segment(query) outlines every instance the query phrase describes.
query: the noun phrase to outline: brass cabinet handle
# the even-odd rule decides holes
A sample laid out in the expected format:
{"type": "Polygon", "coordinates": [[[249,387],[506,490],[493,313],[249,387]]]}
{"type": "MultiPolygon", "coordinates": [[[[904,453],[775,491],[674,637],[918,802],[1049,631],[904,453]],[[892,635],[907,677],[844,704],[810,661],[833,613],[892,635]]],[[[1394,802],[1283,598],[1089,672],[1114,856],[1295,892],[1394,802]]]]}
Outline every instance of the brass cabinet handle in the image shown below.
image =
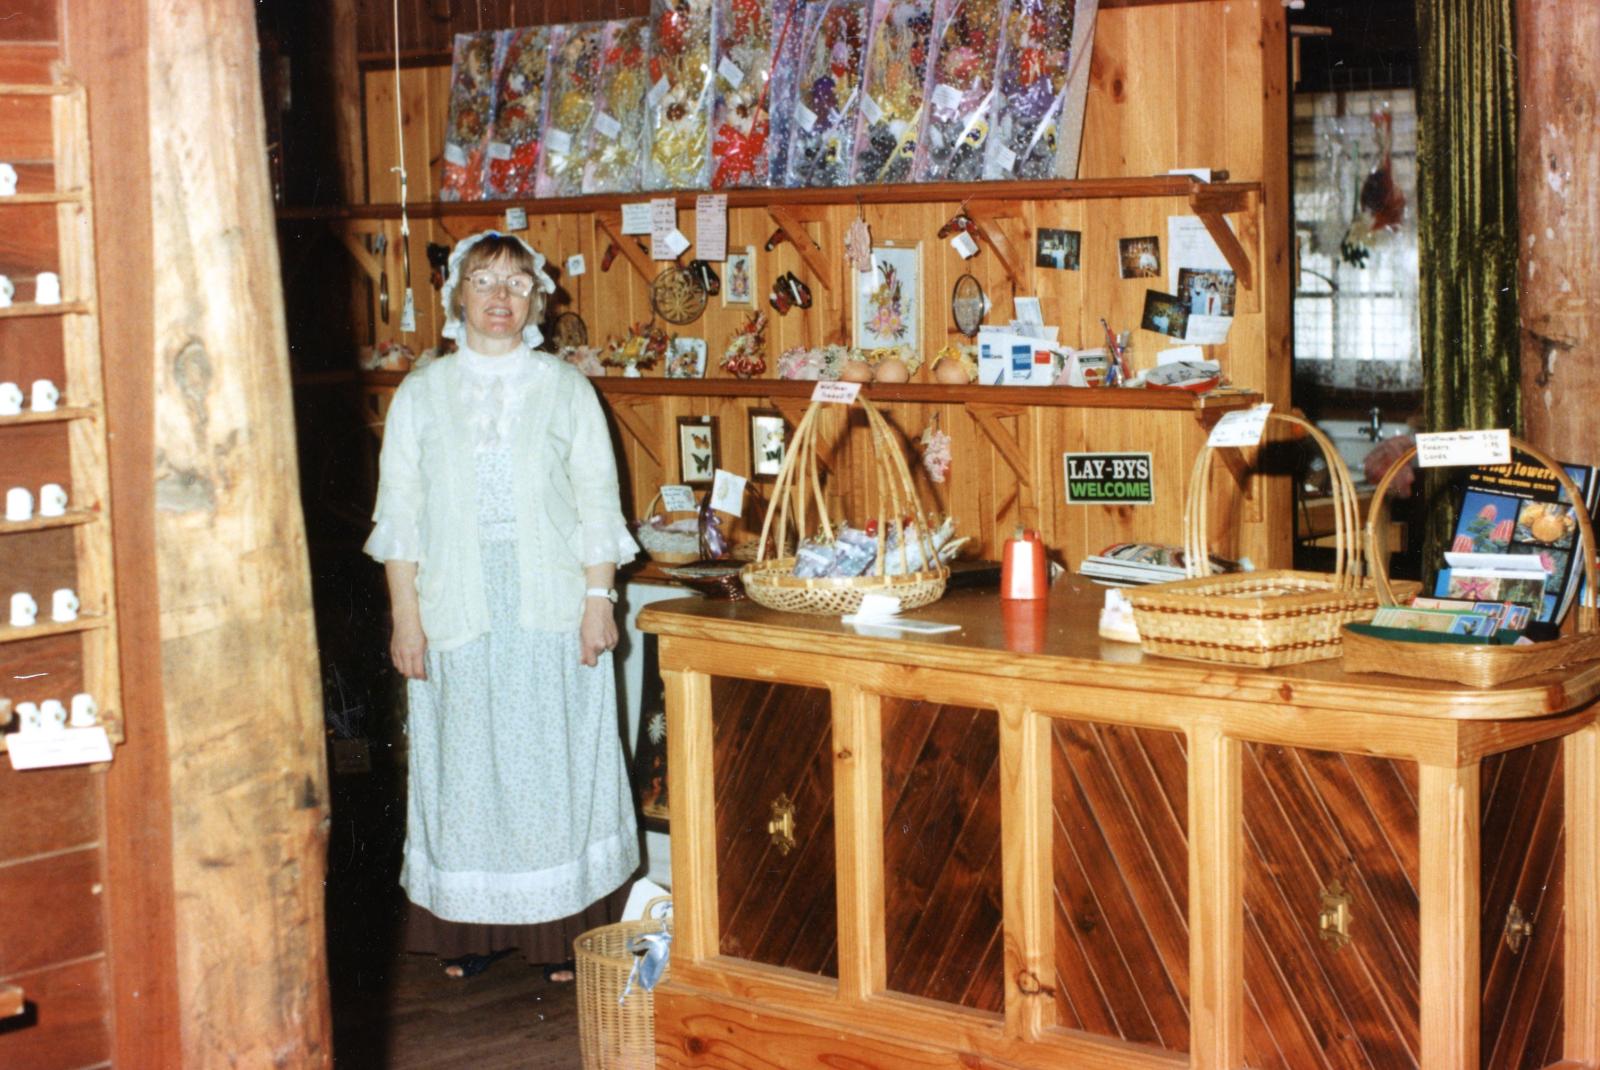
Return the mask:
{"type": "Polygon", "coordinates": [[[1337,951],[1350,942],[1351,910],[1351,897],[1336,879],[1332,884],[1321,890],[1322,908],[1318,917],[1318,925],[1321,938],[1332,950],[1337,951]]]}
{"type": "Polygon", "coordinates": [[[1513,900],[1508,909],[1503,930],[1503,937],[1506,945],[1512,954],[1519,953],[1523,945],[1533,934],[1533,921],[1523,913],[1517,903],[1513,900]]]}
{"type": "Polygon", "coordinates": [[[785,794],[781,794],[770,803],[770,816],[767,827],[771,842],[784,857],[796,846],[795,831],[795,807],[793,801],[785,794]]]}

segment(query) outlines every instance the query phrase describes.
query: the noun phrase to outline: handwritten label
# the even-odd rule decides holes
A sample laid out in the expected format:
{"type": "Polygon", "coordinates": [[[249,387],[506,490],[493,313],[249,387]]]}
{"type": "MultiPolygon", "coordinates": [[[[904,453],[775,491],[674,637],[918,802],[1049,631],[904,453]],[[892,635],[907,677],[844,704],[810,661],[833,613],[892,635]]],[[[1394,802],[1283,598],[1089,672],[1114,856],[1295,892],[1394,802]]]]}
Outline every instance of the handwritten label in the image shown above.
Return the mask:
{"type": "Polygon", "coordinates": [[[1208,438],[1208,445],[1214,447],[1242,447],[1259,445],[1264,432],[1266,422],[1272,407],[1272,403],[1262,403],[1247,409],[1226,413],[1212,430],[1208,438]]]}
{"type": "Polygon", "coordinates": [[[743,497],[747,481],[744,477],[719,468],[715,472],[711,496],[711,508],[735,516],[740,515],[743,511],[743,497]]]}
{"type": "Polygon", "coordinates": [[[506,210],[503,223],[504,228],[508,233],[527,230],[527,217],[525,209],[517,206],[506,210]]]}
{"type": "Polygon", "coordinates": [[[959,232],[950,239],[950,244],[963,259],[969,259],[979,252],[978,244],[967,232],[959,232]]]}
{"type": "Polygon", "coordinates": [[[7,735],[7,745],[12,767],[17,770],[32,769],[85,764],[110,761],[112,757],[110,742],[104,727],[97,726],[90,728],[71,728],[45,732],[20,732],[7,735]]]}
{"type": "Polygon", "coordinates": [[[852,404],[858,396],[861,386],[859,382],[831,381],[818,381],[811,396],[812,401],[846,404],[852,404]]]}
{"type": "Polygon", "coordinates": [[[659,491],[663,508],[669,512],[693,512],[697,510],[698,504],[692,488],[686,485],[661,485],[659,491]]]}
{"type": "Polygon", "coordinates": [[[1485,429],[1417,434],[1416,438],[1418,466],[1423,468],[1471,465],[1502,465],[1511,463],[1510,435],[1508,429],[1485,429]]]}
{"type": "Polygon", "coordinates": [[[622,207],[622,234],[627,235],[643,235],[652,233],[652,202],[648,201],[624,203],[622,207]]]}
{"type": "Polygon", "coordinates": [[[586,262],[583,254],[576,254],[566,259],[565,264],[566,272],[569,277],[578,277],[586,274],[586,262]]]}
{"type": "Polygon", "coordinates": [[[614,139],[621,133],[621,124],[617,119],[605,112],[598,112],[594,120],[594,128],[603,138],[614,139]]]}
{"type": "Polygon", "coordinates": [[[717,262],[726,260],[727,224],[727,194],[703,194],[697,196],[695,214],[695,244],[698,259],[717,262]]]}
{"type": "Polygon", "coordinates": [[[741,68],[728,57],[724,55],[719,61],[717,69],[719,74],[732,88],[736,89],[741,86],[745,76],[741,68]]]}

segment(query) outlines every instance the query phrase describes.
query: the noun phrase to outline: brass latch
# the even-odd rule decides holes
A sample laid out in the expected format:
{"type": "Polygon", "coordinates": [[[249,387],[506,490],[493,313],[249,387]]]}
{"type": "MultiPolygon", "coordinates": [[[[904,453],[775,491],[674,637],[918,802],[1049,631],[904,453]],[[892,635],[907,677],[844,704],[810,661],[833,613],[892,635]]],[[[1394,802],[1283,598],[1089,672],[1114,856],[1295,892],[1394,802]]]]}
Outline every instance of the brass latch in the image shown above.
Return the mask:
{"type": "Polygon", "coordinates": [[[1512,954],[1517,954],[1525,942],[1533,935],[1533,923],[1521,910],[1517,903],[1513,901],[1508,910],[1503,930],[1503,934],[1506,945],[1512,954]]]}
{"type": "Polygon", "coordinates": [[[1321,890],[1322,908],[1318,919],[1321,938],[1336,952],[1350,942],[1351,898],[1336,879],[1332,884],[1321,890]]]}
{"type": "Polygon", "coordinates": [[[770,816],[767,826],[771,842],[784,857],[796,846],[795,831],[795,809],[793,801],[785,794],[781,794],[770,803],[770,816]]]}

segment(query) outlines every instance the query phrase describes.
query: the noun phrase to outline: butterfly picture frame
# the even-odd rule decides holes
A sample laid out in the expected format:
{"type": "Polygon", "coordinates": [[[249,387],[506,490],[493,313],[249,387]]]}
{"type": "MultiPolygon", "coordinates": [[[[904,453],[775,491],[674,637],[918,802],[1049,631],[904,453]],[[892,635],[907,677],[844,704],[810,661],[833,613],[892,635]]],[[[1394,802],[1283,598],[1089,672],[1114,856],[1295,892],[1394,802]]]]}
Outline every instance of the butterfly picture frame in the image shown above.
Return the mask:
{"type": "Polygon", "coordinates": [[[693,486],[710,486],[720,462],[719,439],[716,417],[707,416],[681,416],[677,418],[680,473],[679,482],[693,486]]]}

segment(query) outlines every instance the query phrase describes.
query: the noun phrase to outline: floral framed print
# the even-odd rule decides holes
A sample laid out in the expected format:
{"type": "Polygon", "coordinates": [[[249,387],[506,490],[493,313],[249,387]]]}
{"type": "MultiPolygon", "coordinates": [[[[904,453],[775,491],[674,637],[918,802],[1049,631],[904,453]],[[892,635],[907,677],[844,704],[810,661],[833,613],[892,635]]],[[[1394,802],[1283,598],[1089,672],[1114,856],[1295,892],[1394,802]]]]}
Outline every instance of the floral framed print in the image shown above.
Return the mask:
{"type": "Polygon", "coordinates": [[[856,274],[853,343],[857,348],[869,350],[893,346],[905,346],[917,351],[920,345],[920,320],[922,312],[920,243],[885,243],[874,244],[872,251],[872,271],[856,274]]]}
{"type": "Polygon", "coordinates": [[[750,409],[749,414],[750,468],[751,478],[758,482],[773,482],[781,469],[785,454],[787,433],[787,427],[782,413],[774,409],[750,409]]]}
{"type": "Polygon", "coordinates": [[[719,465],[719,452],[716,417],[707,416],[681,416],[677,418],[680,470],[679,482],[693,486],[710,486],[719,465]]]}
{"type": "Polygon", "coordinates": [[[754,246],[748,246],[742,251],[728,250],[722,289],[722,303],[724,307],[754,307],[756,288],[756,251],[754,246]]]}

